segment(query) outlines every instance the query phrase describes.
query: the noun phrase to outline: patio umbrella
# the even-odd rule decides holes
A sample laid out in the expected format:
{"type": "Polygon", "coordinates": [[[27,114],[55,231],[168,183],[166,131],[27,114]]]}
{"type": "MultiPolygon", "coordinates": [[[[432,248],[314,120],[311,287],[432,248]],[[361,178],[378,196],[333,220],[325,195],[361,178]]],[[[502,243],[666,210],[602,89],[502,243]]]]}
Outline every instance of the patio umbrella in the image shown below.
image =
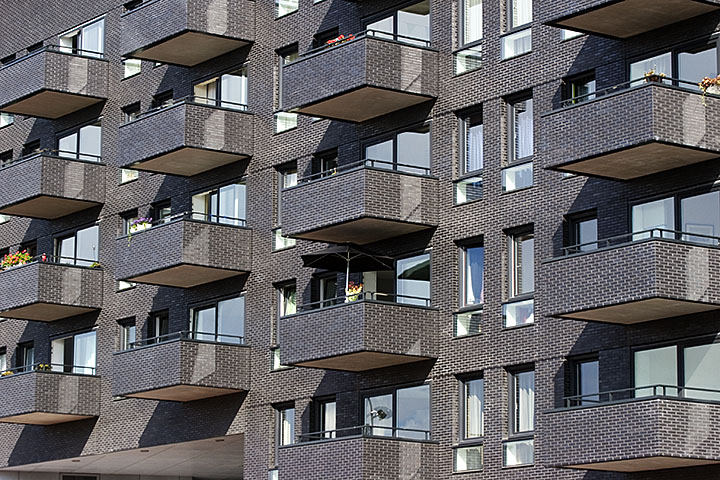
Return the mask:
{"type": "Polygon", "coordinates": [[[345,293],[349,285],[349,274],[359,272],[383,270],[394,270],[394,259],[390,257],[375,254],[354,244],[341,244],[324,249],[310,254],[306,254],[301,256],[305,267],[325,269],[340,272],[345,271],[346,275],[345,293]]]}

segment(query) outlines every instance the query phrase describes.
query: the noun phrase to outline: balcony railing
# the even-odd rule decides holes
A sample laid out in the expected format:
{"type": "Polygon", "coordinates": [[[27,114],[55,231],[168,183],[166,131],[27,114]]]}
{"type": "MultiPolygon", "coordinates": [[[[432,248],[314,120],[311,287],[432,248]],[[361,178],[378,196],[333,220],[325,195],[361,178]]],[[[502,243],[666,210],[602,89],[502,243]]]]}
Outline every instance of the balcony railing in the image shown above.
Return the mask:
{"type": "Polygon", "coordinates": [[[91,58],[104,59],[105,57],[104,53],[95,51],[79,49],[79,48],[56,45],[46,45],[39,49],[22,55],[7,63],[3,64],[0,69],[8,67],[24,60],[28,57],[34,55],[44,52],[64,53],[65,54],[91,58]]]}
{"type": "Polygon", "coordinates": [[[671,240],[689,244],[699,245],[711,247],[716,247],[720,246],[720,237],[713,236],[697,233],[686,232],[666,229],[662,228],[655,228],[644,230],[579,244],[563,247],[562,251],[564,256],[586,253],[590,253],[602,248],[609,248],[626,245],[635,242],[650,239],[660,239],[671,240]]]}
{"type": "Polygon", "coordinates": [[[302,177],[298,180],[298,184],[306,183],[318,180],[338,174],[358,169],[366,168],[374,168],[397,171],[414,174],[429,176],[431,175],[431,168],[415,165],[399,163],[383,160],[369,159],[365,159],[360,161],[336,167],[302,177]]]}
{"type": "Polygon", "coordinates": [[[189,331],[184,330],[157,336],[145,338],[134,342],[130,342],[126,350],[130,350],[142,347],[180,340],[192,340],[215,343],[225,343],[243,345],[245,342],[244,337],[235,335],[189,331]]]}
{"type": "Polygon", "coordinates": [[[141,224],[146,226],[131,233],[132,236],[137,235],[143,232],[147,232],[157,227],[185,220],[189,220],[217,224],[242,227],[246,227],[246,220],[239,218],[193,211],[184,212],[170,215],[161,219],[154,220],[141,224]]]}
{"type": "Polygon", "coordinates": [[[29,365],[25,365],[0,371],[0,378],[8,377],[14,375],[35,372],[45,372],[68,373],[83,375],[96,375],[96,368],[88,366],[67,364],[49,363],[44,363],[38,362],[29,365]]]}
{"type": "Polygon", "coordinates": [[[375,292],[364,291],[359,293],[341,296],[303,304],[299,308],[299,312],[307,312],[338,305],[343,305],[349,303],[360,301],[371,301],[394,304],[415,306],[432,307],[431,298],[375,292]]]}
{"type": "Polygon", "coordinates": [[[323,45],[309,50],[298,57],[295,62],[309,56],[324,52],[329,49],[342,45],[349,42],[367,37],[371,37],[394,41],[400,43],[410,45],[427,47],[428,49],[432,45],[431,41],[409,36],[372,29],[367,29],[354,34],[343,35],[327,42],[323,45]]]}
{"type": "Polygon", "coordinates": [[[340,439],[347,437],[380,438],[398,438],[406,440],[413,440],[432,441],[432,435],[430,431],[426,430],[395,427],[390,427],[367,425],[358,426],[338,429],[307,433],[297,435],[297,442],[302,443],[340,439]]]}
{"type": "Polygon", "coordinates": [[[247,112],[248,110],[248,105],[239,103],[199,96],[192,95],[170,100],[158,106],[149,109],[139,114],[127,122],[126,123],[133,122],[178,105],[184,104],[208,106],[219,108],[226,108],[231,110],[247,112]]]}
{"type": "Polygon", "coordinates": [[[720,402],[720,390],[709,389],[705,388],[673,385],[656,384],[654,385],[638,386],[621,389],[605,391],[597,393],[571,396],[564,398],[564,403],[566,408],[577,407],[586,407],[595,406],[617,402],[632,400],[643,400],[649,397],[656,398],[686,399],[703,401],[704,400],[711,400],[716,402],[720,402]]]}
{"type": "Polygon", "coordinates": [[[97,260],[63,256],[42,254],[33,256],[26,260],[22,260],[18,263],[10,265],[5,265],[5,259],[14,255],[15,254],[9,254],[5,256],[0,264],[0,272],[1,272],[20,267],[37,263],[42,263],[60,265],[73,265],[94,268],[100,268],[101,266],[97,260]]]}

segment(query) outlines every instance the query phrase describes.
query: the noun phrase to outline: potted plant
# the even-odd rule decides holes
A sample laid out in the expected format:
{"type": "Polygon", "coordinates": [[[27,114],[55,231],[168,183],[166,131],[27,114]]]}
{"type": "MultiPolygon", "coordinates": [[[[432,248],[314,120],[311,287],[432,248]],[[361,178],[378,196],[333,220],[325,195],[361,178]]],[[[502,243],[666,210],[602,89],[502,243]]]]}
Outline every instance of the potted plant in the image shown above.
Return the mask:
{"type": "Polygon", "coordinates": [[[362,293],[363,289],[363,284],[361,283],[357,284],[353,282],[349,282],[348,287],[346,290],[346,303],[351,302],[357,301],[359,297],[360,293],[362,293]]]}
{"type": "Polygon", "coordinates": [[[148,217],[141,217],[134,220],[129,224],[128,233],[128,246],[130,246],[132,234],[135,233],[146,230],[152,226],[152,218],[148,217]]]}
{"type": "Polygon", "coordinates": [[[7,371],[3,371],[0,375],[0,376],[4,377],[13,375],[15,373],[7,369],[7,371]]]}
{"type": "Polygon", "coordinates": [[[0,271],[26,264],[32,262],[33,257],[25,250],[14,253],[5,255],[0,263],[0,271]]]}
{"type": "Polygon", "coordinates": [[[348,41],[355,39],[355,35],[351,34],[346,36],[345,35],[341,35],[333,39],[327,41],[325,45],[326,47],[335,46],[348,41]]]}
{"type": "Polygon", "coordinates": [[[705,99],[705,95],[708,93],[718,95],[720,95],[720,75],[714,78],[708,77],[704,77],[701,82],[698,83],[699,88],[703,91],[703,104],[706,105],[705,99]]]}
{"type": "Polygon", "coordinates": [[[666,77],[666,75],[665,74],[660,72],[656,72],[654,68],[644,74],[645,81],[649,83],[653,82],[657,83],[661,82],[664,77],[666,77]]]}

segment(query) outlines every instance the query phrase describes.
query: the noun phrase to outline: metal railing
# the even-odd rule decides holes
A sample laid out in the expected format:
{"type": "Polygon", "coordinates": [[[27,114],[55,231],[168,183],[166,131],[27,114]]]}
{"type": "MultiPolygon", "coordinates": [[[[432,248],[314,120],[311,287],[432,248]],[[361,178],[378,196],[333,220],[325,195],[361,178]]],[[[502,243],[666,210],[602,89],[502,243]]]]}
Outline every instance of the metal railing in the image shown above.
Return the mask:
{"type": "Polygon", "coordinates": [[[143,226],[126,235],[137,235],[141,233],[163,225],[185,220],[189,220],[233,226],[238,226],[242,227],[246,226],[246,220],[238,218],[214,214],[203,213],[201,212],[186,211],[181,213],[173,214],[159,219],[137,224],[137,226],[143,226]]]}
{"type": "Polygon", "coordinates": [[[713,236],[696,233],[679,231],[660,228],[651,229],[634,232],[589,242],[563,247],[562,251],[564,256],[582,253],[587,253],[598,249],[624,245],[649,239],[672,240],[690,244],[705,246],[720,246],[720,237],[713,236]]]}
{"type": "MultiPolygon", "coordinates": [[[[697,82],[693,82],[665,76],[656,75],[631,80],[593,92],[581,95],[564,100],[560,104],[560,108],[567,107],[606,96],[615,93],[644,86],[650,84],[671,86],[696,93],[701,90],[697,82]]],[[[715,94],[707,93],[707,95],[716,96],[720,96],[715,94]]]]}
{"type": "Polygon", "coordinates": [[[94,268],[100,268],[101,266],[98,260],[63,256],[42,254],[31,257],[28,259],[16,264],[10,265],[5,265],[6,259],[18,253],[22,253],[22,251],[5,255],[0,260],[0,273],[7,270],[37,263],[45,263],[57,265],[70,265],[94,268]]]}
{"type": "Polygon", "coordinates": [[[360,301],[373,301],[385,303],[429,307],[431,306],[431,299],[422,297],[374,292],[364,291],[359,293],[340,296],[304,304],[299,307],[298,312],[305,312],[312,311],[337,305],[347,304],[360,301]]]}
{"type": "Polygon", "coordinates": [[[297,443],[304,443],[318,441],[330,440],[347,437],[386,438],[397,438],[413,440],[421,440],[428,441],[432,440],[431,432],[427,430],[412,429],[408,428],[363,425],[359,426],[324,431],[305,433],[297,435],[297,443]]]}
{"type": "Polygon", "coordinates": [[[44,157],[58,158],[90,163],[100,163],[102,159],[101,156],[92,154],[54,149],[49,149],[39,149],[3,163],[0,165],[0,169],[6,168],[22,162],[28,161],[35,158],[44,157]]]}
{"type": "Polygon", "coordinates": [[[235,335],[219,333],[198,332],[186,330],[170,333],[158,336],[145,338],[137,341],[128,343],[126,350],[132,350],[141,347],[165,343],[180,340],[192,340],[209,342],[214,343],[228,343],[244,345],[244,337],[235,335]]]}
{"type": "Polygon", "coordinates": [[[641,399],[649,397],[659,397],[691,399],[696,399],[703,400],[713,396],[717,397],[713,401],[720,401],[720,391],[716,390],[694,387],[672,385],[657,384],[651,385],[631,387],[623,389],[612,390],[590,394],[570,396],[563,399],[566,407],[592,406],[633,399],[641,399]],[[697,396],[697,393],[704,394],[704,396],[697,396]]]}
{"type": "Polygon", "coordinates": [[[314,48],[307,51],[298,57],[298,60],[325,51],[352,41],[369,37],[391,40],[400,43],[418,46],[429,47],[433,44],[430,40],[426,40],[419,38],[372,29],[367,29],[354,34],[342,35],[343,38],[338,37],[329,43],[314,48]]]}
{"type": "Polygon", "coordinates": [[[103,59],[105,58],[104,53],[100,52],[59,45],[46,45],[41,48],[25,53],[24,53],[13,60],[0,66],[0,70],[20,62],[34,55],[44,52],[50,52],[66,54],[92,58],[103,59]]]}
{"type": "Polygon", "coordinates": [[[189,95],[191,96],[182,97],[178,99],[172,99],[167,101],[162,104],[145,111],[139,114],[125,123],[130,123],[152,115],[160,111],[176,106],[184,104],[199,105],[230,109],[244,112],[248,111],[248,105],[224,100],[198,96],[194,95],[189,95]]]}
{"type": "Polygon", "coordinates": [[[422,166],[406,164],[383,160],[371,159],[366,159],[356,162],[328,169],[303,177],[298,180],[298,184],[306,183],[349,171],[368,167],[386,170],[429,176],[431,175],[431,168],[422,166]]]}
{"type": "Polygon", "coordinates": [[[0,378],[6,378],[18,374],[37,372],[74,373],[72,374],[95,375],[96,368],[94,367],[79,365],[37,362],[27,365],[19,366],[11,369],[7,369],[0,371],[0,378]]]}

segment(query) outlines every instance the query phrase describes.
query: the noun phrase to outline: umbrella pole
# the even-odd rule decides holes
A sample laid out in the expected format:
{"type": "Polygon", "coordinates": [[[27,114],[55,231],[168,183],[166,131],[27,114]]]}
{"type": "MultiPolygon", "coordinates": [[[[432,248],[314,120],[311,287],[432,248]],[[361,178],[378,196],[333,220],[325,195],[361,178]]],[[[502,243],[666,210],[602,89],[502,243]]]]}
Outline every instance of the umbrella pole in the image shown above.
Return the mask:
{"type": "Polygon", "coordinates": [[[348,294],[349,283],[350,263],[349,258],[346,265],[346,273],[345,292],[346,297],[348,294]]]}

